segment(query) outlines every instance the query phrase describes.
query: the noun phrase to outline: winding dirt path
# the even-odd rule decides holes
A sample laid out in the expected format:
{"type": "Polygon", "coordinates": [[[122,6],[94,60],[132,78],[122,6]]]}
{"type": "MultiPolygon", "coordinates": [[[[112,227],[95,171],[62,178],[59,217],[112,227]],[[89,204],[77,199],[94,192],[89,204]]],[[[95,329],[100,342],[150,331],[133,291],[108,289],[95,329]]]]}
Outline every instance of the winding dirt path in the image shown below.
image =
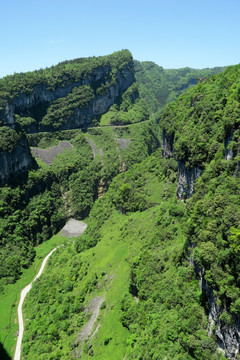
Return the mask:
{"type": "MultiPolygon", "coordinates": [[[[64,245],[59,245],[49,252],[49,254],[45,257],[43,261],[40,269],[38,273],[32,282],[23,289],[20,296],[20,301],[18,307],[18,317],[19,329],[17,342],[15,351],[14,358],[13,360],[20,360],[21,358],[21,347],[24,330],[24,326],[22,310],[23,304],[26,296],[32,287],[33,282],[40,277],[50,256],[51,256],[54,251],[64,245]]],[[[62,231],[61,235],[65,236],[66,237],[75,237],[80,235],[86,230],[87,226],[84,222],[73,219],[70,219],[65,225],[62,231]]]]}
{"type": "Polygon", "coordinates": [[[55,250],[61,246],[61,245],[55,248],[45,257],[43,261],[40,269],[38,273],[32,282],[23,289],[20,296],[20,301],[18,307],[18,313],[19,331],[18,338],[14,356],[14,360],[20,360],[21,358],[21,347],[24,330],[24,326],[22,310],[23,303],[25,299],[26,296],[32,287],[32,283],[38,278],[40,277],[42,273],[49,258],[55,250]]]}

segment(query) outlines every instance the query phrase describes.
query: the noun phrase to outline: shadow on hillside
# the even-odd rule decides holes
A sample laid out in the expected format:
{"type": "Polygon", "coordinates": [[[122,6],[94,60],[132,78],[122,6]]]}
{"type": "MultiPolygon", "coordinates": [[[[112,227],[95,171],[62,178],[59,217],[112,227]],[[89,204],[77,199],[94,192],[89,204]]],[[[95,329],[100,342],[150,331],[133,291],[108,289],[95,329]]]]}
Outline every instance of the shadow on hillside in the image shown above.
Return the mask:
{"type": "Polygon", "coordinates": [[[7,353],[4,348],[2,344],[0,342],[0,359],[3,360],[11,360],[11,358],[7,353]]]}

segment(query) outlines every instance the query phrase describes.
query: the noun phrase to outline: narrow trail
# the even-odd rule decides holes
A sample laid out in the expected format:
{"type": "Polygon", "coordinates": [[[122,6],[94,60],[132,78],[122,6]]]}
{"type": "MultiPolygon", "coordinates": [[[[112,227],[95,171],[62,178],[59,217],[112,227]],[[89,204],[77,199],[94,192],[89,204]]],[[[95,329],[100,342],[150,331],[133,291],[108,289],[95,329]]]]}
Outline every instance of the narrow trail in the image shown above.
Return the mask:
{"type": "MultiPolygon", "coordinates": [[[[19,328],[18,337],[13,360],[20,360],[21,358],[21,347],[24,330],[24,326],[22,310],[23,304],[26,296],[32,287],[33,282],[41,276],[44,270],[46,264],[49,258],[55,250],[59,249],[58,248],[63,246],[64,245],[59,245],[49,252],[49,254],[45,257],[43,261],[40,269],[38,273],[30,284],[25,287],[21,292],[20,299],[18,307],[18,318],[19,328]]],[[[86,230],[87,226],[84,222],[72,219],[70,219],[65,225],[62,230],[61,235],[67,237],[75,237],[80,235],[86,230]]]]}
{"type": "Polygon", "coordinates": [[[23,289],[20,296],[20,301],[18,307],[18,313],[19,331],[18,338],[14,356],[14,360],[20,360],[21,358],[21,347],[24,330],[24,326],[22,310],[23,303],[25,299],[26,296],[32,287],[33,282],[40,277],[42,273],[49,258],[55,250],[61,246],[61,245],[55,248],[45,257],[43,261],[40,269],[38,273],[32,282],[23,289]]]}

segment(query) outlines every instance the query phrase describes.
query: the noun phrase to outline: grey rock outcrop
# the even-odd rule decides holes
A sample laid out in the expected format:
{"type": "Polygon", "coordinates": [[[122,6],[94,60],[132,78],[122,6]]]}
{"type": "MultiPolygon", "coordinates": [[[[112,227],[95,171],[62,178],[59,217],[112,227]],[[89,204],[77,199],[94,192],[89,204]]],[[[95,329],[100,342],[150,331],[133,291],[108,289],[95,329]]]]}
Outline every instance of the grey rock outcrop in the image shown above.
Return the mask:
{"type": "MultiPolygon", "coordinates": [[[[64,87],[60,86],[53,90],[48,89],[45,84],[40,84],[35,87],[30,94],[22,93],[12,99],[5,99],[5,105],[0,113],[0,117],[3,121],[5,125],[10,125],[14,124],[14,114],[16,113],[22,116],[29,116],[34,109],[45,104],[47,105],[50,103],[71,93],[74,87],[78,87],[82,85],[89,85],[93,86],[98,83],[105,83],[111,80],[111,66],[103,66],[98,68],[90,75],[84,77],[79,81],[64,87]]],[[[133,65],[129,64],[124,68],[122,69],[115,74],[116,80],[114,84],[108,88],[104,95],[99,96],[95,96],[93,100],[89,103],[87,107],[82,108],[76,107],[74,114],[68,122],[57,130],[78,128],[87,126],[96,115],[100,115],[106,112],[114,103],[117,97],[129,87],[135,81],[134,74],[132,70],[133,65]]],[[[38,131],[44,131],[53,130],[48,127],[41,126],[38,131]]],[[[26,130],[30,130],[27,127],[26,130]]]]}
{"type": "Polygon", "coordinates": [[[233,318],[233,323],[229,325],[224,323],[221,319],[221,315],[225,309],[220,308],[218,305],[212,289],[208,287],[208,285],[204,277],[204,271],[199,271],[200,279],[200,285],[202,293],[206,296],[209,305],[208,326],[209,336],[215,335],[216,337],[219,350],[221,350],[228,359],[235,360],[239,358],[240,346],[240,317],[233,318]]]}
{"type": "Polygon", "coordinates": [[[233,151],[230,147],[229,149],[228,147],[233,138],[233,133],[225,139],[225,159],[228,161],[233,159],[233,151]]]}
{"type": "MultiPolygon", "coordinates": [[[[187,168],[185,161],[178,161],[178,175],[177,196],[181,199],[188,198],[192,196],[194,191],[194,185],[196,181],[202,174],[202,170],[198,167],[187,168]]],[[[174,157],[174,134],[168,134],[163,130],[162,137],[162,155],[166,158],[170,158],[174,157]]]]}
{"type": "MultiPolygon", "coordinates": [[[[94,99],[89,103],[87,107],[79,108],[77,107],[74,112],[70,119],[63,125],[58,130],[62,130],[87,127],[91,122],[95,116],[104,114],[114,103],[117,98],[120,94],[120,93],[125,91],[132,84],[134,80],[134,75],[129,71],[127,71],[123,73],[118,72],[118,79],[115,85],[110,86],[106,93],[103,95],[94,97],[94,99]]],[[[42,131],[51,130],[50,128],[41,126],[40,129],[42,131]]]]}
{"type": "Polygon", "coordinates": [[[162,154],[165,158],[169,158],[173,157],[174,153],[173,145],[174,143],[174,134],[168,134],[164,131],[163,130],[162,137],[162,154]]]}
{"type": "Polygon", "coordinates": [[[178,177],[177,196],[180,198],[188,198],[192,196],[194,191],[194,185],[197,179],[201,176],[202,172],[202,170],[198,167],[186,168],[185,162],[181,161],[178,161],[178,177]]]}
{"type": "Polygon", "coordinates": [[[12,152],[5,151],[0,153],[0,183],[3,184],[7,182],[11,182],[15,178],[24,172],[32,166],[34,160],[33,159],[25,136],[22,136],[19,140],[12,152]]]}

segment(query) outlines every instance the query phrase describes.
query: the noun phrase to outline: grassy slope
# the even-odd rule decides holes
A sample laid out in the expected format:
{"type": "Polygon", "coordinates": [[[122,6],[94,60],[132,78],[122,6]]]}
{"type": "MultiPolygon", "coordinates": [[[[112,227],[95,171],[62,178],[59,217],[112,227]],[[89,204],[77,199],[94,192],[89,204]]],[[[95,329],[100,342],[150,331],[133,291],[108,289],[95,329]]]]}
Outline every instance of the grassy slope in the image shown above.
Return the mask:
{"type": "MultiPolygon", "coordinates": [[[[152,208],[143,213],[134,213],[127,215],[119,214],[117,210],[114,211],[109,219],[104,222],[101,231],[101,240],[95,247],[80,254],[76,254],[71,245],[64,248],[61,254],[54,256],[51,267],[39,281],[37,293],[46,282],[50,281],[48,277],[55,277],[58,284],[57,291],[61,292],[59,278],[70,279],[70,274],[73,270],[72,265],[80,262],[84,264],[88,264],[88,270],[80,281],[75,281],[72,294],[74,298],[83,291],[85,287],[97,274],[99,284],[86,295],[85,304],[92,298],[99,295],[104,297],[104,308],[100,310],[98,321],[101,325],[96,335],[93,340],[92,346],[94,350],[94,359],[112,359],[113,353],[116,359],[122,359],[126,351],[127,340],[130,334],[127,328],[123,327],[120,319],[121,307],[121,302],[124,296],[128,294],[131,268],[130,266],[132,257],[136,255],[140,250],[141,243],[138,236],[144,224],[145,226],[145,231],[152,231],[152,225],[151,220],[155,207],[152,208]],[[105,338],[112,338],[107,346],[103,344],[105,338]],[[64,258],[65,267],[61,266],[64,258]],[[128,236],[124,231],[128,229],[128,236]]],[[[71,330],[67,336],[63,333],[60,341],[58,341],[57,348],[61,347],[65,348],[67,343],[69,347],[68,352],[65,356],[68,360],[71,349],[71,344],[74,340],[79,332],[79,328],[75,327],[79,314],[72,314],[69,318],[71,330]]],[[[36,297],[32,300],[28,297],[26,305],[26,317],[31,319],[31,314],[36,312],[36,297]]],[[[29,359],[33,357],[37,348],[41,348],[41,338],[40,336],[35,339],[36,343],[30,342],[33,348],[28,355],[29,359]]],[[[149,192],[149,196],[152,197],[151,191],[156,189],[157,176],[153,177],[153,188],[151,189],[151,183],[147,184],[149,192]]],[[[35,326],[33,321],[27,324],[27,331],[32,332],[35,326]]],[[[162,196],[154,194],[154,200],[160,202],[162,196]]],[[[82,357],[84,359],[90,357],[84,351],[82,357]]],[[[44,359],[48,358],[46,352],[41,356],[44,359]]],[[[57,355],[58,351],[55,347],[52,352],[57,355]]],[[[27,339],[29,345],[29,335],[25,334],[27,339]]],[[[44,317],[44,310],[40,317],[44,317]]],[[[60,358],[65,359],[62,353],[60,358]]],[[[135,302],[134,297],[131,301],[135,302]]],[[[37,358],[41,359],[40,354],[37,358]]]]}
{"type": "MultiPolygon", "coordinates": [[[[101,162],[104,169],[103,172],[107,173],[109,168],[113,166],[113,162],[116,161],[116,171],[119,172],[120,157],[122,156],[125,162],[130,164],[138,160],[139,161],[148,155],[148,146],[145,144],[144,135],[147,129],[148,124],[136,124],[136,125],[115,129],[111,127],[100,129],[90,129],[85,135],[93,140],[98,149],[102,148],[104,152],[104,156],[97,159],[101,162]],[[132,138],[132,142],[127,149],[121,150],[117,141],[116,137],[132,138]]],[[[43,257],[54,247],[56,242],[60,242],[63,240],[53,237],[50,241],[45,242],[36,248],[37,255],[35,260],[29,269],[24,270],[23,274],[16,284],[10,284],[6,286],[4,295],[0,295],[0,307],[1,315],[0,326],[2,330],[0,334],[0,341],[9,353],[13,354],[15,343],[15,335],[17,331],[16,315],[17,307],[17,299],[22,288],[31,281],[34,277],[43,257]]],[[[60,155],[59,160],[56,160],[51,169],[56,169],[59,171],[66,166],[66,162],[73,165],[77,160],[76,149],[81,150],[75,142],[74,158],[68,151],[65,155],[60,155]]],[[[35,140],[43,147],[50,147],[57,144],[58,141],[55,135],[45,134],[45,137],[36,134],[35,140]]],[[[68,131],[58,135],[61,140],[65,138],[69,140],[79,134],[79,129],[75,131],[68,131]]],[[[44,164],[41,160],[37,160],[39,165],[46,173],[50,168],[48,165],[44,164]]],[[[91,148],[87,142],[83,149],[84,153],[91,153],[91,148]]],[[[31,141],[35,141],[33,135],[31,141]]]]}
{"type": "Polygon", "coordinates": [[[121,175],[114,181],[106,195],[96,203],[90,216],[88,232],[96,221],[95,212],[101,221],[100,240],[96,246],[77,254],[73,244],[65,248],[49,265],[48,270],[33,289],[32,298],[28,297],[25,309],[27,318],[32,319],[28,322],[24,342],[24,353],[27,359],[69,359],[76,349],[75,341],[82,327],[90,317],[83,311],[91,299],[97,296],[103,296],[104,300],[95,327],[100,323],[100,327],[92,341],[88,340],[77,348],[83,348],[82,358],[104,360],[113,359],[161,359],[170,357],[172,359],[221,359],[220,355],[214,355],[216,349],[213,340],[207,336],[207,318],[202,308],[198,281],[192,268],[186,259],[186,237],[184,233],[184,223],[186,222],[185,207],[182,202],[175,199],[176,179],[175,166],[172,161],[161,160],[158,153],[126,173],[121,175]],[[146,211],[121,214],[111,205],[120,184],[126,181],[130,182],[134,179],[138,182],[137,194],[144,193],[148,203],[146,211]],[[55,327],[60,330],[55,334],[48,330],[55,327]],[[133,291],[133,286],[137,286],[137,293],[133,291]],[[66,286],[66,281],[71,282],[71,286],[66,286]],[[82,310],[77,312],[76,305],[82,310]],[[76,303],[81,296],[81,301],[76,303]]]}

